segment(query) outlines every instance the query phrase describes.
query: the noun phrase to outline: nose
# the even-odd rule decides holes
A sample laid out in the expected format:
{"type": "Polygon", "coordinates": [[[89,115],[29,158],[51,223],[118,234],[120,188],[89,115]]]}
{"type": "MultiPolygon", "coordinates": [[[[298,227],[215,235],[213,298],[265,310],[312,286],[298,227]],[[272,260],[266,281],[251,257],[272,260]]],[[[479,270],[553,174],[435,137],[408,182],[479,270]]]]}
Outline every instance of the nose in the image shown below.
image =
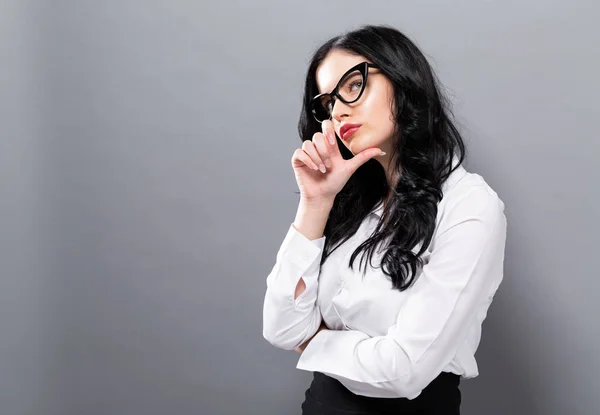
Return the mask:
{"type": "Polygon", "coordinates": [[[351,108],[350,106],[339,99],[336,99],[333,104],[333,106],[331,112],[332,119],[339,121],[343,118],[350,116],[351,108]]]}

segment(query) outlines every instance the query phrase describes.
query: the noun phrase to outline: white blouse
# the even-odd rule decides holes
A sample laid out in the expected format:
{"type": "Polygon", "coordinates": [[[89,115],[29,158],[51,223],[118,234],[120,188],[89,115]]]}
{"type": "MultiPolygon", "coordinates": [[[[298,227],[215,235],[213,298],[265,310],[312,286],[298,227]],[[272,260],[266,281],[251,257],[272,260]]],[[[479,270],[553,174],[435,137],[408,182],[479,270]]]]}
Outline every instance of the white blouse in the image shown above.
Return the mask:
{"type": "Polygon", "coordinates": [[[393,398],[397,397],[416,398],[427,385],[443,371],[459,374],[463,378],[472,378],[479,374],[474,354],[480,342],[481,326],[494,295],[502,280],[507,221],[504,212],[504,204],[480,175],[468,172],[461,164],[443,184],[443,199],[439,202],[434,237],[423,257],[423,264],[413,285],[403,293],[393,288],[391,281],[380,268],[381,253],[376,250],[373,257],[374,269],[367,263],[367,271],[363,280],[359,254],[354,264],[354,271],[348,267],[349,257],[359,244],[372,234],[382,212],[382,201],[365,218],[356,234],[338,248],[319,267],[326,236],[310,241],[291,224],[276,257],[276,262],[266,280],[267,286],[263,310],[263,337],[274,346],[286,350],[293,350],[314,335],[323,320],[329,330],[322,330],[313,338],[300,356],[296,368],[303,370],[321,372],[338,380],[353,393],[371,397],[393,398]],[[305,280],[306,290],[294,300],[295,289],[301,276],[305,280]]]}

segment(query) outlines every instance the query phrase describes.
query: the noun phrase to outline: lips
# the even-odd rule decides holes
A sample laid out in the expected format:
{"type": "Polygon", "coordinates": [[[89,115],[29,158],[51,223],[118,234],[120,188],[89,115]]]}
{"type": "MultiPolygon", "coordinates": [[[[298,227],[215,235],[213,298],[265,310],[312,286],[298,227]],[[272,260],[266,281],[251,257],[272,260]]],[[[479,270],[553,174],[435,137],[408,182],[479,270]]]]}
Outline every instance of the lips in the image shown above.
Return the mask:
{"type": "Polygon", "coordinates": [[[360,128],[361,124],[344,124],[340,129],[340,135],[343,140],[345,140],[354,134],[360,128]]]}

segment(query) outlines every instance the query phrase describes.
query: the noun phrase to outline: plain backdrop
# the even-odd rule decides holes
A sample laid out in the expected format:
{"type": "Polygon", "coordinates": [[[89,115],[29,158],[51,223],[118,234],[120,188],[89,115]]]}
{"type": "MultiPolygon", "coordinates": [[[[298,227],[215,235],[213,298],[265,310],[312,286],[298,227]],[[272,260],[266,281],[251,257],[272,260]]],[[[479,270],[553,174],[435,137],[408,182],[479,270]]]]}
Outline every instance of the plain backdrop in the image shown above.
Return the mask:
{"type": "Polygon", "coordinates": [[[598,129],[600,84],[599,3],[590,1],[264,1],[199,2],[188,0],[53,1],[1,0],[0,5],[0,413],[10,415],[298,414],[313,374],[294,369],[299,355],[272,347],[262,338],[262,308],[268,272],[296,211],[298,198],[290,160],[300,141],[296,130],[306,66],[313,51],[329,37],[365,24],[390,24],[405,32],[422,48],[445,86],[470,151],[466,169],[482,175],[505,202],[508,227],[504,281],[490,309],[477,355],[481,376],[462,383],[464,415],[586,415],[598,413],[599,335],[599,160],[598,129]]]}

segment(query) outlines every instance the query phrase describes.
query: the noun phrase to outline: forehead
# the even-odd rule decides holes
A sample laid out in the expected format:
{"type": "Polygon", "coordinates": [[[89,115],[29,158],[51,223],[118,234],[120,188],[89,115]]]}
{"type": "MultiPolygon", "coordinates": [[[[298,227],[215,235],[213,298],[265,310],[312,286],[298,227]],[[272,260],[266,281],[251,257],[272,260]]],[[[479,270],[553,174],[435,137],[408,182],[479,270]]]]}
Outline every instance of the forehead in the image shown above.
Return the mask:
{"type": "Polygon", "coordinates": [[[359,55],[352,54],[348,52],[339,50],[332,50],[326,57],[316,70],[316,80],[319,92],[320,93],[327,92],[331,92],[343,74],[351,68],[359,63],[366,61],[370,62],[371,61],[359,55]]]}

